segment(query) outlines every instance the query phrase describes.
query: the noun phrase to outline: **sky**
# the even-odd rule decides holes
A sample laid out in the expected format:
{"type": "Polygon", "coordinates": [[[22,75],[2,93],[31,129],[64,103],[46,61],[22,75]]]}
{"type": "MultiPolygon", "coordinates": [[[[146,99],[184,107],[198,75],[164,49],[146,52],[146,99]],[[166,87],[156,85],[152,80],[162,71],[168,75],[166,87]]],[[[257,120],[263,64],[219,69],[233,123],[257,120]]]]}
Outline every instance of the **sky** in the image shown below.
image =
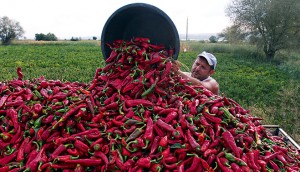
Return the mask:
{"type": "Polygon", "coordinates": [[[101,37],[102,30],[108,18],[118,9],[125,5],[138,2],[150,4],[158,8],[167,14],[176,26],[179,34],[185,34],[187,22],[188,19],[188,34],[196,34],[219,33],[228,26],[230,26],[230,19],[225,14],[225,9],[232,0],[146,0],[142,1],[130,0],[1,0],[0,11],[0,17],[6,16],[20,23],[25,31],[24,37],[28,39],[34,39],[36,33],[44,33],[42,34],[53,33],[60,39],[69,39],[72,37],[80,37],[82,38],[95,36],[99,38],[101,37]]]}

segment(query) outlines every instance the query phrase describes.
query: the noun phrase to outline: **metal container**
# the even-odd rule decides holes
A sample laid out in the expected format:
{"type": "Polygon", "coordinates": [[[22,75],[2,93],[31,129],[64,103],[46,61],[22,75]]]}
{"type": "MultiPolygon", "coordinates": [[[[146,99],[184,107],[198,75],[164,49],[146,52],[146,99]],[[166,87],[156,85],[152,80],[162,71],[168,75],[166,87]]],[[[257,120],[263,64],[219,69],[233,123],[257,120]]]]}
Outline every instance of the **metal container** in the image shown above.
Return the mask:
{"type": "Polygon", "coordinates": [[[105,43],[111,43],[116,40],[123,40],[130,41],[134,37],[144,37],[149,38],[152,44],[160,45],[164,45],[167,49],[174,48],[174,54],[172,58],[177,59],[179,53],[180,47],[180,41],[178,33],[176,28],[174,24],[167,14],[158,8],[152,5],[143,3],[133,3],[122,7],[117,10],[110,16],[106,22],[102,31],[101,39],[101,43],[102,53],[105,59],[109,57],[111,50],[105,43]]]}
{"type": "Polygon", "coordinates": [[[271,132],[272,135],[279,136],[284,139],[284,141],[288,144],[292,146],[296,149],[300,150],[300,146],[292,139],[294,138],[291,138],[282,128],[281,129],[279,125],[263,125],[267,130],[271,132]]]}

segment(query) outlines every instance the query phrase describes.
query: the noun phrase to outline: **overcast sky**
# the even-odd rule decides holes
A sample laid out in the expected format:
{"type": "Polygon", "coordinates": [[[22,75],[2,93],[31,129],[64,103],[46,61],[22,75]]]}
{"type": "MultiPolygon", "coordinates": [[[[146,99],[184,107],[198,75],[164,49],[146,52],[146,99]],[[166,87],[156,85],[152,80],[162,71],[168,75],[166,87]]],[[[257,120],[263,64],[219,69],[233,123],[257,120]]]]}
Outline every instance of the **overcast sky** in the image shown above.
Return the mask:
{"type": "Polygon", "coordinates": [[[146,0],[142,1],[128,0],[1,0],[0,7],[0,17],[6,16],[19,22],[25,31],[24,37],[31,39],[34,39],[36,33],[53,33],[60,39],[69,39],[72,37],[87,37],[94,36],[101,37],[102,30],[108,18],[118,9],[127,4],[139,2],[147,3],[157,7],[166,13],[174,23],[177,29],[179,34],[186,34],[186,22],[188,17],[188,34],[219,33],[230,24],[229,18],[225,16],[225,9],[232,0],[146,0]]]}

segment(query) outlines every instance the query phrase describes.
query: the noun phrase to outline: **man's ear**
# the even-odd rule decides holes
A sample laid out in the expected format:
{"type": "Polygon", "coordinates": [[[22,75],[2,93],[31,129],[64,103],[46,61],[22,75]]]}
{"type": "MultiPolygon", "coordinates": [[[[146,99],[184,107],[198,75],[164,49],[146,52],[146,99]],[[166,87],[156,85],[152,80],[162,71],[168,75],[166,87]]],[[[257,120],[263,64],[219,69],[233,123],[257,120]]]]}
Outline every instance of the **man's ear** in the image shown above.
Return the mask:
{"type": "Polygon", "coordinates": [[[215,70],[210,70],[210,75],[214,74],[215,72],[215,70]]]}

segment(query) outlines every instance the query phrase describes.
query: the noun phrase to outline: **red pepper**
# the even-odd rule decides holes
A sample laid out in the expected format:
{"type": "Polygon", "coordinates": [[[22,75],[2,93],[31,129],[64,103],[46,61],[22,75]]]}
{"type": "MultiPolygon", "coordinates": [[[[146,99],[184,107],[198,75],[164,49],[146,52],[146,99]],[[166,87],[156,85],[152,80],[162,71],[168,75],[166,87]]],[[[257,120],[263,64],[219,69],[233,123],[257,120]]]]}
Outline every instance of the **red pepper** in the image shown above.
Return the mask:
{"type": "Polygon", "coordinates": [[[237,164],[233,162],[233,163],[230,164],[232,169],[235,171],[233,172],[243,172],[243,171],[238,164],[237,164]]]}
{"type": "Polygon", "coordinates": [[[206,170],[209,172],[214,172],[213,168],[211,167],[210,166],[207,161],[199,157],[201,162],[201,164],[205,171],[206,170]]]}
{"type": "Polygon", "coordinates": [[[187,130],[187,138],[189,143],[194,150],[199,151],[200,150],[200,146],[198,142],[195,140],[190,131],[191,130],[187,130]]]}
{"type": "Polygon", "coordinates": [[[52,163],[51,166],[51,168],[56,169],[74,169],[77,165],[72,163],[68,164],[56,164],[52,163]]]}
{"type": "Polygon", "coordinates": [[[26,146],[28,146],[30,139],[29,137],[26,137],[23,141],[20,147],[19,146],[19,150],[17,154],[16,161],[19,162],[23,160],[24,160],[24,150],[26,146]]]}
{"type": "Polygon", "coordinates": [[[140,167],[149,169],[151,165],[151,158],[149,157],[141,157],[141,159],[140,157],[136,163],[136,165],[140,167]]]}
{"type": "Polygon", "coordinates": [[[145,145],[144,149],[148,147],[149,143],[150,142],[152,141],[154,137],[153,128],[153,121],[151,117],[150,116],[147,120],[147,126],[144,134],[143,137],[145,140],[145,145]]]}
{"type": "Polygon", "coordinates": [[[223,164],[221,160],[217,155],[216,160],[218,165],[223,172],[232,172],[234,171],[230,168],[224,165],[224,162],[223,164]]]}
{"type": "Polygon", "coordinates": [[[157,125],[163,129],[167,131],[172,132],[176,131],[173,127],[172,125],[168,124],[162,120],[160,119],[159,118],[156,122],[157,125]]]}
{"type": "Polygon", "coordinates": [[[79,104],[79,105],[70,109],[64,116],[60,118],[60,120],[55,123],[52,128],[53,129],[55,129],[60,122],[64,122],[67,121],[67,120],[70,116],[75,114],[78,110],[82,108],[86,108],[88,106],[85,104],[79,104]]]}
{"type": "Polygon", "coordinates": [[[155,137],[152,144],[151,143],[150,154],[151,155],[156,151],[159,146],[160,138],[160,136],[155,136],[155,137]]]}
{"type": "Polygon", "coordinates": [[[234,156],[233,154],[225,152],[225,155],[226,159],[227,159],[232,162],[234,162],[239,165],[242,166],[247,166],[246,162],[245,162],[241,159],[234,156]]]}
{"type": "Polygon", "coordinates": [[[161,138],[159,142],[159,146],[160,148],[164,148],[167,147],[168,143],[168,136],[165,136],[161,138]]]}
{"type": "Polygon", "coordinates": [[[205,117],[201,115],[199,118],[200,118],[200,123],[205,126],[208,127],[212,127],[212,125],[208,123],[208,122],[205,117]]]}
{"type": "Polygon", "coordinates": [[[171,112],[167,115],[167,116],[164,121],[167,123],[171,122],[172,120],[176,119],[176,118],[178,115],[179,114],[175,111],[171,112]]]}
{"type": "Polygon", "coordinates": [[[154,128],[155,133],[159,136],[162,137],[166,135],[164,130],[163,130],[155,123],[153,128],[154,128]]]}
{"type": "Polygon", "coordinates": [[[193,159],[191,166],[187,169],[186,170],[185,172],[191,172],[202,171],[198,169],[201,168],[201,161],[200,157],[196,156],[194,156],[193,159]]]}
{"type": "Polygon", "coordinates": [[[271,165],[273,170],[275,171],[279,171],[280,169],[278,166],[273,160],[269,160],[269,162],[271,165]]]}
{"type": "Polygon", "coordinates": [[[137,128],[130,134],[126,140],[126,142],[128,142],[138,137],[142,134],[144,130],[142,129],[146,126],[144,125],[143,127],[137,128]]]}
{"type": "Polygon", "coordinates": [[[255,170],[258,170],[260,168],[256,165],[254,155],[255,157],[254,152],[247,152],[246,154],[247,156],[247,161],[248,159],[247,164],[250,168],[251,168],[255,170]]]}
{"type": "Polygon", "coordinates": [[[87,153],[89,149],[89,146],[84,143],[81,141],[77,139],[78,140],[75,140],[74,144],[75,148],[76,148],[85,153],[87,153]]]}
{"type": "Polygon", "coordinates": [[[92,166],[98,166],[103,164],[103,163],[102,159],[92,159],[88,158],[90,159],[74,159],[66,160],[65,163],[75,164],[79,164],[85,167],[92,166]]]}
{"type": "Polygon", "coordinates": [[[2,158],[0,160],[0,165],[3,166],[13,161],[16,157],[18,153],[18,150],[15,151],[9,155],[5,156],[1,156],[2,158]]]}
{"type": "Polygon", "coordinates": [[[222,119],[218,117],[214,116],[211,115],[205,112],[204,111],[203,115],[205,118],[211,122],[216,123],[221,123],[222,121],[222,119]]]}
{"type": "Polygon", "coordinates": [[[232,150],[236,157],[240,158],[240,152],[237,146],[233,136],[232,135],[229,131],[225,131],[222,133],[222,137],[224,141],[231,150],[232,150]]]}
{"type": "Polygon", "coordinates": [[[258,160],[258,164],[260,165],[261,169],[262,172],[267,172],[267,163],[266,162],[262,160],[258,160]]]}
{"type": "Polygon", "coordinates": [[[40,160],[41,162],[42,156],[45,152],[45,148],[46,148],[44,145],[33,159],[29,161],[29,158],[27,163],[26,166],[26,170],[24,171],[37,171],[40,160]]]}
{"type": "Polygon", "coordinates": [[[205,152],[208,148],[210,143],[210,140],[205,140],[201,146],[200,150],[201,152],[205,152]]]}
{"type": "Polygon", "coordinates": [[[94,154],[95,157],[98,157],[102,159],[106,166],[107,164],[108,166],[108,157],[101,151],[95,151],[94,154]]]}
{"type": "Polygon", "coordinates": [[[9,96],[7,95],[3,95],[0,100],[0,108],[2,108],[2,106],[6,103],[6,99],[7,100],[9,96]]]}
{"type": "Polygon", "coordinates": [[[53,152],[50,156],[50,160],[52,160],[56,158],[56,157],[68,149],[66,148],[71,144],[65,144],[67,145],[61,144],[53,151],[53,152]]]}
{"type": "Polygon", "coordinates": [[[206,152],[205,150],[203,154],[204,158],[205,158],[212,155],[213,154],[217,154],[218,153],[217,149],[213,148],[209,148],[211,149],[207,149],[206,152]]]}
{"type": "Polygon", "coordinates": [[[19,67],[17,68],[18,80],[22,80],[23,79],[23,75],[21,67],[19,67]]]}
{"type": "Polygon", "coordinates": [[[152,172],[158,172],[162,171],[162,165],[158,163],[152,163],[150,169],[152,172]]]}
{"type": "Polygon", "coordinates": [[[127,107],[131,107],[140,105],[145,106],[153,106],[153,103],[147,100],[143,99],[135,99],[133,100],[125,100],[125,103],[127,107]]]}

